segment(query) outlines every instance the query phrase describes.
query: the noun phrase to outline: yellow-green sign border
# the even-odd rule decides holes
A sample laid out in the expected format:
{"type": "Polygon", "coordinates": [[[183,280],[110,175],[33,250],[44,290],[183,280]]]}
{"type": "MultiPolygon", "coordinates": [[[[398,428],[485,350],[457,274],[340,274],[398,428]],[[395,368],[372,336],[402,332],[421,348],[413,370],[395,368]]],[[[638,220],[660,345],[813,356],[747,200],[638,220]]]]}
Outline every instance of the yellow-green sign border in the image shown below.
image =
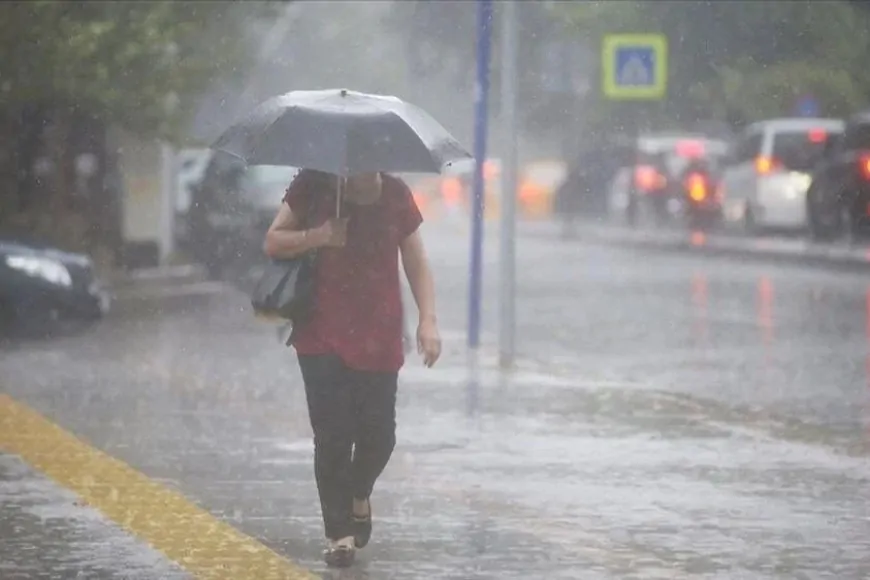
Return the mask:
{"type": "Polygon", "coordinates": [[[612,100],[661,100],[667,95],[668,62],[668,41],[666,36],[661,34],[615,34],[605,36],[602,45],[602,88],[604,96],[612,100]],[[647,47],[651,49],[655,57],[654,83],[649,86],[622,86],[617,83],[616,56],[618,50],[626,47],[647,47]]]}

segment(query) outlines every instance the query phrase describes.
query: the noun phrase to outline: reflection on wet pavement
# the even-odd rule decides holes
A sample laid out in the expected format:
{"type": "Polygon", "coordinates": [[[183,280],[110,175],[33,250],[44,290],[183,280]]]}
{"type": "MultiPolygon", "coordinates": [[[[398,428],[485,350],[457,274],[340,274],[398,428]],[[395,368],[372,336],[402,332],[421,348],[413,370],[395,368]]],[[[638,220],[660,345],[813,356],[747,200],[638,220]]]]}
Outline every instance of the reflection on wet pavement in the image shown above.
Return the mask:
{"type": "MultiPolygon", "coordinates": [[[[870,566],[870,468],[867,423],[870,361],[870,282],[855,276],[524,240],[520,252],[522,278],[519,290],[520,363],[510,377],[496,372],[492,348],[482,350],[478,380],[470,383],[462,339],[466,267],[464,240],[444,234],[430,250],[438,271],[446,349],[442,368],[430,371],[411,361],[401,380],[399,446],[374,496],[375,538],[356,568],[340,577],[373,578],[861,578],[870,566]]],[[[110,453],[203,504],[210,512],[319,573],[320,526],[304,397],[292,354],[279,344],[273,331],[250,318],[245,297],[230,290],[159,309],[159,317],[131,313],[80,337],[0,352],[0,367],[9,392],[110,453]]],[[[486,296],[496,296],[492,247],[488,247],[486,296]]],[[[484,322],[493,329],[497,303],[487,299],[484,322]]]]}

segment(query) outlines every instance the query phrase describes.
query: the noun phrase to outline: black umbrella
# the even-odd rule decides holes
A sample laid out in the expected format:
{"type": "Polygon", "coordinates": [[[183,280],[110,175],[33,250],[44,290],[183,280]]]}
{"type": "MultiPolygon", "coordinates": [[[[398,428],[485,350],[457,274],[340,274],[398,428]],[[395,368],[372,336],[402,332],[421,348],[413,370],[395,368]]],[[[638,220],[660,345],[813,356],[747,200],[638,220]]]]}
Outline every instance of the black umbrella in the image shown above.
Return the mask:
{"type": "Polygon", "coordinates": [[[423,110],[396,97],[368,94],[345,90],[333,89],[313,91],[294,91],[271,99],[260,105],[246,118],[227,129],[213,144],[211,148],[242,158],[248,165],[284,165],[318,170],[342,176],[375,171],[421,173],[440,173],[445,164],[472,157],[442,126],[423,110]]]}

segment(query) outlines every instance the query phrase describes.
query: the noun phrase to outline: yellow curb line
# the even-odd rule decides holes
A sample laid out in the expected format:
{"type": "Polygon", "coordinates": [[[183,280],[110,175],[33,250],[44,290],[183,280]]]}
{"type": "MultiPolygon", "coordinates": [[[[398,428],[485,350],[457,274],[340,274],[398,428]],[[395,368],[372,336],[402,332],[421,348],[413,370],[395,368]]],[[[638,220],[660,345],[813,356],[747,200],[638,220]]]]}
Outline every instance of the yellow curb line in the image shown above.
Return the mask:
{"type": "Polygon", "coordinates": [[[162,553],[196,578],[223,580],[313,580],[317,577],[195,505],[183,496],[155,482],[126,464],[87,444],[26,406],[0,393],[0,451],[19,456],[31,466],[80,496],[83,501],[162,553]]]}

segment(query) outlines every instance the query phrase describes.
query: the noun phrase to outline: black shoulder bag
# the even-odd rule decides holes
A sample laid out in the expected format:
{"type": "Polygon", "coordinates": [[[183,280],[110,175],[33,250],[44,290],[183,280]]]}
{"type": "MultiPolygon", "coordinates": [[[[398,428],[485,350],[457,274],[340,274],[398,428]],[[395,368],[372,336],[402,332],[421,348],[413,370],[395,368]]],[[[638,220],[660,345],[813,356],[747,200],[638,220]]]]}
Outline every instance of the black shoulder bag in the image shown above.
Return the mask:
{"type": "MultiPolygon", "coordinates": [[[[266,266],[252,293],[251,302],[256,316],[271,319],[282,319],[292,323],[294,330],[309,318],[313,307],[315,288],[315,279],[314,275],[316,250],[312,250],[294,258],[277,260],[271,260],[266,266]]],[[[313,194],[307,201],[305,213],[303,217],[303,226],[307,228],[314,204],[313,194]]]]}

